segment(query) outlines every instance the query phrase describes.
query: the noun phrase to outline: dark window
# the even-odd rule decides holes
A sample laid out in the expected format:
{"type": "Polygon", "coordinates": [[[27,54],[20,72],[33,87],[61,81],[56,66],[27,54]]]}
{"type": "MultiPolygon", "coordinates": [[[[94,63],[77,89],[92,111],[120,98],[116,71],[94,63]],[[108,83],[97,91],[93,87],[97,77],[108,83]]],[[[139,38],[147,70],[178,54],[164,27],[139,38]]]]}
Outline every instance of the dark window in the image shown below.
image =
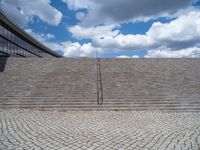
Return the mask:
{"type": "Polygon", "coordinates": [[[1,24],[0,27],[0,35],[3,35],[3,28],[1,24]]]}
{"type": "Polygon", "coordinates": [[[43,50],[39,48],[34,44],[23,37],[17,33],[16,32],[1,21],[0,22],[0,52],[4,53],[8,53],[10,56],[14,56],[19,57],[19,56],[32,57],[51,57],[53,56],[49,54],[43,51],[43,50]]]}

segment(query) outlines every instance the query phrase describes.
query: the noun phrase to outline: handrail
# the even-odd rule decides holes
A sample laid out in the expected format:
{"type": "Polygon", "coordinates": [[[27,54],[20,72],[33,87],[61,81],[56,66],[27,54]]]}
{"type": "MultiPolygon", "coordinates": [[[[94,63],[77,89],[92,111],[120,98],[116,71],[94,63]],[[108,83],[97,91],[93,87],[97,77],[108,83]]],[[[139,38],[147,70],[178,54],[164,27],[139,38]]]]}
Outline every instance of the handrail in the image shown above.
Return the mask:
{"type": "Polygon", "coordinates": [[[96,58],[96,62],[97,76],[97,103],[98,105],[102,105],[103,103],[103,93],[102,78],[101,71],[100,58],[96,58]]]}

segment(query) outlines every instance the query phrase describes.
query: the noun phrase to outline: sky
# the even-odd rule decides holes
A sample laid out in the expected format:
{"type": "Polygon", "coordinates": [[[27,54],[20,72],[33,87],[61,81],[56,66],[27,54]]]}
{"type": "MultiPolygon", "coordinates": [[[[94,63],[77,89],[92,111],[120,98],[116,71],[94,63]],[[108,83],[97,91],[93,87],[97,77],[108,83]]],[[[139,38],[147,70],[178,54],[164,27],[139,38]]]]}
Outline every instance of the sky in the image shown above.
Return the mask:
{"type": "Polygon", "coordinates": [[[96,51],[98,56],[98,57],[111,58],[171,58],[194,57],[200,57],[200,0],[33,0],[0,0],[0,9],[4,11],[14,22],[38,40],[48,47],[66,57],[96,57],[96,51]]]}

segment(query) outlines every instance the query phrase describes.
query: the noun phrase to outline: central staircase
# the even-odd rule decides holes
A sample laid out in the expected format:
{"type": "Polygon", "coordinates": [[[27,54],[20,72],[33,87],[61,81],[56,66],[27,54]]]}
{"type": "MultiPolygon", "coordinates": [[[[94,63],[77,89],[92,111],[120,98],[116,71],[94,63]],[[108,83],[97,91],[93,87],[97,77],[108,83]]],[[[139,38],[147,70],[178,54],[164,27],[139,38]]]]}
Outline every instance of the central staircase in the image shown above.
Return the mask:
{"type": "Polygon", "coordinates": [[[0,109],[26,109],[49,110],[69,111],[74,110],[109,110],[113,111],[124,110],[147,111],[187,112],[200,112],[200,59],[100,59],[78,58],[72,58],[68,59],[64,58],[54,59],[28,58],[8,58],[3,69],[0,73],[0,109]]]}

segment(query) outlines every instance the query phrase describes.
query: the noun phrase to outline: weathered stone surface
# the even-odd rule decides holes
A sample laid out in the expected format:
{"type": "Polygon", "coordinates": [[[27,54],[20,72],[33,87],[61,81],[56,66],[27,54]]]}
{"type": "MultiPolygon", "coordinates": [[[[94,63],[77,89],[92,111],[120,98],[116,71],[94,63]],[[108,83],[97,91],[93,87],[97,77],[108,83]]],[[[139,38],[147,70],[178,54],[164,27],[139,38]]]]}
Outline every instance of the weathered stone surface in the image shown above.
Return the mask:
{"type": "Polygon", "coordinates": [[[9,58],[6,62],[4,69],[4,72],[0,72],[0,108],[22,108],[52,110],[138,110],[161,111],[200,111],[200,59],[101,59],[101,68],[103,87],[104,102],[102,106],[97,106],[96,87],[96,67],[94,59],[79,58],[75,59],[43,59],[35,58],[25,59],[9,58]]]}
{"type": "Polygon", "coordinates": [[[200,59],[101,59],[101,70],[103,83],[104,105],[105,106],[112,108],[126,109],[129,108],[133,110],[147,110],[151,111],[155,110],[162,111],[200,111],[200,59]]]}
{"type": "Polygon", "coordinates": [[[91,106],[96,105],[96,81],[95,60],[89,59],[37,59],[39,58],[21,59],[11,58],[7,60],[7,62],[4,71],[0,73],[0,108],[18,108],[53,109],[57,109],[78,108],[86,106],[91,106]]]}
{"type": "Polygon", "coordinates": [[[200,113],[169,113],[147,112],[128,112],[130,111],[118,112],[96,111],[80,112],[60,112],[17,110],[9,110],[11,111],[2,110],[0,113],[0,149],[63,149],[61,150],[70,149],[100,149],[98,150],[107,149],[122,149],[155,150],[169,150],[173,149],[178,150],[198,150],[200,147],[200,113]]]}

